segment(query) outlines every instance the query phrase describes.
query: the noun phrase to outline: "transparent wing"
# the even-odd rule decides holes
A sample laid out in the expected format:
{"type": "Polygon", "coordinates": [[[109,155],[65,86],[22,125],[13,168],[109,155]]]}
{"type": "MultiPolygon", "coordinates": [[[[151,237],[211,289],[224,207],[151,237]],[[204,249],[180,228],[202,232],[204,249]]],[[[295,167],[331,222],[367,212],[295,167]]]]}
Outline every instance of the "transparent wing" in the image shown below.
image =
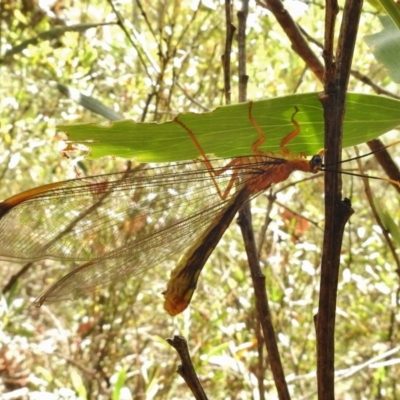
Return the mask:
{"type": "MultiPolygon", "coordinates": [[[[221,202],[219,207],[208,207],[194,214],[187,218],[168,226],[167,236],[163,229],[154,232],[148,236],[134,243],[134,245],[128,244],[117,249],[107,254],[102,258],[90,261],[73,270],[49,289],[36,301],[39,306],[44,302],[73,299],[99,286],[126,279],[142,272],[168,259],[173,255],[182,253],[188,247],[200,238],[204,230],[215,220],[217,209],[221,214],[225,211],[222,205],[230,203],[234,198],[228,201],[221,202]]],[[[229,225],[222,224],[221,229],[226,230],[229,225]]],[[[237,208],[241,207],[238,203],[237,208]]]]}
{"type": "MultiPolygon", "coordinates": [[[[74,276],[65,287],[53,296],[58,299],[78,295],[83,290],[132,276],[156,265],[174,254],[179,254],[202,234],[218,213],[222,212],[229,199],[222,201],[210,179],[209,172],[200,161],[157,167],[140,169],[125,172],[71,180],[29,191],[13,197],[0,204],[0,258],[15,261],[33,261],[44,258],[87,262],[73,272],[74,276]]],[[[255,179],[276,163],[274,159],[263,157],[263,161],[250,163],[248,158],[226,170],[215,178],[222,190],[228,185],[235,170],[240,170],[240,179],[236,180],[230,192],[234,194],[238,186],[255,179]]],[[[222,168],[226,160],[213,161],[214,168],[222,168]]]]}
{"type": "MultiPolygon", "coordinates": [[[[44,186],[13,197],[0,204],[0,259],[25,262],[48,258],[63,260],[87,261],[104,257],[108,253],[124,246],[130,247],[140,243],[139,247],[146,248],[144,239],[152,237],[156,240],[165,239],[161,244],[170,241],[173,233],[180,229],[184,238],[189,232],[199,236],[201,227],[211,222],[210,218],[224,207],[224,201],[220,199],[210,179],[209,172],[200,161],[158,167],[139,169],[125,172],[71,180],[44,186]]],[[[267,165],[274,165],[275,160],[264,157],[263,164],[257,163],[237,165],[215,178],[223,191],[234,173],[234,168],[240,169],[240,180],[235,181],[235,185],[244,183],[249,179],[256,179],[258,174],[264,173],[267,165]]],[[[225,165],[227,161],[219,160],[214,162],[214,168],[225,165]]],[[[234,186],[230,192],[236,191],[234,186]]]]}

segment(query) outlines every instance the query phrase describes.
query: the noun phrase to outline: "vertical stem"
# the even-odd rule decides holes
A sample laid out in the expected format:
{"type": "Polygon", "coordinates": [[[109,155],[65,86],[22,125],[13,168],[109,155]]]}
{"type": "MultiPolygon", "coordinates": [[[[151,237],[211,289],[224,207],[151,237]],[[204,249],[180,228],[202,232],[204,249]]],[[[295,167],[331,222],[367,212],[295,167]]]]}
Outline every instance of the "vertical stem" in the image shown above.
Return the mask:
{"type": "Polygon", "coordinates": [[[275,331],[272,322],[272,318],[269,305],[265,282],[265,278],[260,268],[252,225],[250,208],[248,203],[239,211],[239,224],[244,240],[248,261],[250,268],[255,298],[255,302],[267,349],[269,360],[279,399],[282,400],[289,400],[290,396],[283,369],[276,339],[275,331]]]}
{"type": "MultiPolygon", "coordinates": [[[[321,266],[321,276],[319,306],[317,321],[317,364],[318,398],[325,400],[334,400],[334,367],[335,317],[341,248],[344,229],[347,222],[353,211],[350,206],[349,201],[341,201],[341,178],[339,173],[328,173],[325,178],[325,225],[323,251],[321,266]]],[[[320,98],[324,109],[325,125],[325,135],[326,163],[336,165],[340,162],[343,123],[345,108],[346,93],[362,5],[362,0],[346,0],[336,54],[335,58],[333,54],[334,32],[335,20],[338,8],[335,0],[327,0],[325,45],[324,54],[326,69],[324,94],[320,98]]]]}
{"type": "Polygon", "coordinates": [[[237,13],[238,21],[238,62],[239,84],[239,102],[243,102],[247,101],[247,89],[248,77],[246,69],[246,32],[248,12],[249,4],[249,0],[242,0],[242,9],[237,13]]]}
{"type": "MultiPolygon", "coordinates": [[[[252,224],[250,207],[250,203],[246,203],[239,212],[239,224],[241,229],[246,251],[253,284],[255,300],[259,322],[261,326],[269,358],[270,365],[278,395],[280,400],[288,400],[290,397],[280,356],[268,301],[265,281],[265,277],[261,272],[252,224]]],[[[242,8],[238,13],[238,41],[239,97],[239,101],[243,103],[246,99],[248,77],[246,73],[246,30],[248,10],[248,0],[242,0],[242,8]]],[[[263,385],[263,377],[259,378],[260,399],[264,399],[265,393],[263,385]]]]}
{"type": "Polygon", "coordinates": [[[233,38],[234,33],[236,29],[232,22],[232,5],[231,0],[225,0],[225,7],[226,29],[226,36],[224,53],[222,56],[222,60],[224,76],[224,91],[226,104],[231,104],[231,53],[233,38]]]}

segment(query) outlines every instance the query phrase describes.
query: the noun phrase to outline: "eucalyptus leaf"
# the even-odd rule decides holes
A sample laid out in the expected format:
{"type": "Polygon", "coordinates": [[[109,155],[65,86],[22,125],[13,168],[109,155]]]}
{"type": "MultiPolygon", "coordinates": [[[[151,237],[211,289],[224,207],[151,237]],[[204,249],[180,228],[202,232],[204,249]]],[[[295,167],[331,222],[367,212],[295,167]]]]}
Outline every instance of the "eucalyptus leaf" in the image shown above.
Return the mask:
{"type": "MultiPolygon", "coordinates": [[[[252,116],[267,138],[260,150],[279,153],[281,140],[295,129],[290,119],[298,107],[298,112],[294,119],[299,123],[301,131],[287,146],[294,154],[303,153],[307,155],[314,155],[324,148],[324,126],[322,106],[318,98],[318,93],[308,93],[219,107],[211,112],[178,114],[177,118],[192,132],[206,153],[221,157],[233,157],[251,154],[251,144],[258,139],[258,134],[249,117],[250,107],[252,116]]],[[[137,123],[130,120],[122,120],[103,126],[92,124],[61,125],[57,127],[66,133],[71,144],[84,144],[90,148],[90,158],[96,159],[108,155],[135,159],[139,162],[166,162],[195,159],[199,157],[199,153],[188,133],[183,127],[173,120],[161,124],[155,123],[137,123]]],[[[344,126],[343,147],[354,146],[375,138],[400,125],[400,101],[381,96],[351,93],[347,97],[347,105],[344,126]]]]}
{"type": "Polygon", "coordinates": [[[371,49],[376,59],[384,65],[388,70],[390,76],[393,81],[399,83],[400,81],[400,30],[389,16],[379,17],[384,29],[377,33],[371,35],[365,36],[364,40],[371,49]]]}
{"type": "Polygon", "coordinates": [[[374,204],[378,214],[385,228],[391,235],[393,239],[397,246],[400,246],[400,231],[398,221],[394,220],[391,214],[378,198],[374,198],[374,204]]]}

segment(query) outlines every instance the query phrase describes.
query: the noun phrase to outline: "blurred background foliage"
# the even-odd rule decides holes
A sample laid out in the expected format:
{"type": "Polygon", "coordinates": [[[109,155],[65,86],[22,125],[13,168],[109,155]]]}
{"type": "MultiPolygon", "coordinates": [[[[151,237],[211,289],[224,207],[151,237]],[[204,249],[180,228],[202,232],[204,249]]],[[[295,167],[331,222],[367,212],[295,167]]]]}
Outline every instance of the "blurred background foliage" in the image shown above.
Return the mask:
{"type": "MultiPolygon", "coordinates": [[[[30,187],[80,176],[125,170],[127,161],[110,158],[94,161],[61,156],[63,134],[56,131],[56,124],[72,122],[106,122],[105,118],[78,103],[84,100],[113,109],[112,116],[144,121],[164,122],[180,112],[202,112],[224,104],[221,56],[224,50],[225,30],[224,3],[216,1],[177,1],[101,0],[9,1],[1,2],[0,171],[0,199],[5,199],[30,187]]],[[[106,288],[83,299],[34,308],[31,301],[72,266],[47,260],[32,264],[0,299],[0,393],[3,399],[152,399],[183,399],[192,397],[176,370],[180,359],[164,339],[178,333],[187,337],[196,369],[207,394],[213,399],[277,398],[259,331],[244,250],[237,226],[233,223],[206,266],[189,310],[172,319],[163,311],[161,295],[176,259],[114,287],[106,288]]],[[[346,230],[336,326],[337,399],[397,398],[399,391],[399,270],[365,197],[362,179],[344,176],[344,195],[351,199],[356,212],[346,230]]],[[[296,173],[291,180],[275,187],[253,202],[254,223],[284,367],[294,399],[316,398],[314,317],[317,307],[323,219],[323,177],[304,178],[296,173]]],[[[251,2],[247,34],[248,98],[253,99],[322,90],[321,84],[292,50],[289,41],[269,11],[251,2]]],[[[350,82],[350,90],[371,94],[375,89],[361,76],[398,95],[399,89],[372,55],[362,36],[381,30],[377,11],[366,3],[353,66],[355,73],[350,82]]],[[[320,2],[291,0],[284,4],[305,32],[314,51],[320,56],[324,32],[324,5],[320,2]]],[[[399,217],[399,195],[388,183],[371,181],[373,199],[379,202],[395,241],[399,217]]],[[[3,290],[11,277],[22,269],[19,265],[0,262],[3,290]]],[[[237,101],[237,44],[232,49],[232,98],[237,101]]],[[[378,176],[384,175],[373,158],[362,160],[366,173],[378,176]]],[[[393,141],[398,133],[390,132],[384,139],[387,144],[393,141]]],[[[398,145],[390,150],[398,158],[398,145]]],[[[352,150],[346,150],[344,158],[353,156],[352,150]]],[[[358,168],[356,164],[347,164],[346,169],[358,168]]],[[[235,1],[235,14],[241,4],[235,1]]]]}

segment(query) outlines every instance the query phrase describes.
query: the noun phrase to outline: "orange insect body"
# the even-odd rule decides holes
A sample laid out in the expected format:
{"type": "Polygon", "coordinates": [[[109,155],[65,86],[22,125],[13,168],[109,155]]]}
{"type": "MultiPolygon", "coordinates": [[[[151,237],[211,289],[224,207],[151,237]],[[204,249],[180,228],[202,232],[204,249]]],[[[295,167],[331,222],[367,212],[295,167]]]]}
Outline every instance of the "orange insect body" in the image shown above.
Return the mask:
{"type": "Polygon", "coordinates": [[[202,156],[202,160],[99,176],[88,178],[81,178],[47,185],[26,191],[0,203],[0,258],[22,262],[34,261],[45,258],[80,261],[85,262],[70,272],[41,295],[35,303],[39,306],[47,301],[72,299],[99,286],[126,279],[162,262],[189,247],[172,273],[165,292],[165,308],[172,316],[182,312],[189,304],[202,268],[239,209],[250,198],[274,184],[286,180],[294,170],[314,173],[322,169],[322,156],[314,156],[310,161],[301,156],[295,158],[284,145],[300,132],[300,128],[293,115],[291,120],[296,129],[281,141],[281,155],[263,153],[257,149],[265,140],[264,135],[251,114],[252,104],[249,103],[249,118],[259,135],[259,139],[252,145],[253,156],[236,158],[216,168],[215,163],[209,160],[192,132],[179,119],[174,120],[188,133],[202,156]],[[127,220],[132,222],[127,232],[121,230],[127,220]]]}
{"type": "MultiPolygon", "coordinates": [[[[267,164],[263,167],[260,161],[259,174],[249,181],[238,191],[233,195],[228,204],[220,214],[214,219],[209,227],[187,252],[173,271],[166,290],[164,293],[165,299],[164,308],[171,315],[175,315],[180,313],[187,308],[196,287],[198,278],[205,263],[209,257],[236,214],[247,199],[251,196],[267,189],[273,184],[281,182],[287,179],[292,172],[296,170],[315,173],[320,169],[322,160],[319,156],[315,156],[311,161],[304,159],[295,159],[291,160],[279,159],[280,164],[267,164]]],[[[258,156],[260,160],[263,156],[258,156]]]]}

